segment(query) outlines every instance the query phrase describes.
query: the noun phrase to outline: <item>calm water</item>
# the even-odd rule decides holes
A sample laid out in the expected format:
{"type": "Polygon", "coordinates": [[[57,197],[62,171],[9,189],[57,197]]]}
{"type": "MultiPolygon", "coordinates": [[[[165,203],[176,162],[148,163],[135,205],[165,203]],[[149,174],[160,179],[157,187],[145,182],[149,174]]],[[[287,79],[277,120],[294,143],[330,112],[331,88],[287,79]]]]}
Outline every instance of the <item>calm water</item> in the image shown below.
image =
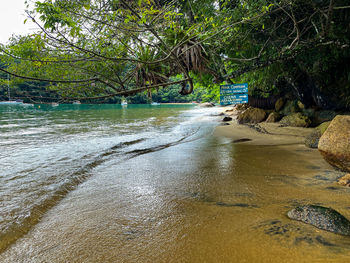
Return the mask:
{"type": "Polygon", "coordinates": [[[285,215],[288,210],[298,204],[313,203],[333,207],[350,218],[349,189],[338,187],[335,182],[340,173],[334,172],[320,157],[317,151],[307,149],[302,145],[278,146],[255,146],[232,143],[231,139],[211,136],[217,123],[216,109],[201,109],[191,106],[170,105],[166,106],[130,105],[124,108],[118,105],[61,105],[57,107],[37,106],[24,108],[9,106],[0,108],[0,164],[0,262],[257,262],[348,262],[350,258],[350,238],[318,230],[311,226],[289,220],[285,215]]]}

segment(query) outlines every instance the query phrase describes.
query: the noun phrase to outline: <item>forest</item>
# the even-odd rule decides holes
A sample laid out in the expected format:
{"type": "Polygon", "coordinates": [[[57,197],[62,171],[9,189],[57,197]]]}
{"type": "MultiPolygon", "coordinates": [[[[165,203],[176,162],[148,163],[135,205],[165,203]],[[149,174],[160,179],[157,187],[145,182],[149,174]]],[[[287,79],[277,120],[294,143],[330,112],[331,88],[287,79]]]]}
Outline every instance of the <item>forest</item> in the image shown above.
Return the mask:
{"type": "Polygon", "coordinates": [[[35,1],[34,9],[28,5],[27,17],[37,25],[38,31],[30,35],[12,37],[7,44],[0,46],[0,73],[1,99],[5,99],[9,74],[11,90],[16,96],[33,101],[68,101],[77,99],[88,102],[118,103],[123,96],[134,103],[145,103],[151,99],[162,102],[218,101],[220,85],[245,82],[249,84],[249,96],[257,98],[267,98],[273,96],[291,96],[309,107],[340,110],[350,108],[350,8],[348,0],[298,0],[286,1],[246,0],[190,1],[178,0],[85,0],[79,1],[57,0],[35,1]]]}

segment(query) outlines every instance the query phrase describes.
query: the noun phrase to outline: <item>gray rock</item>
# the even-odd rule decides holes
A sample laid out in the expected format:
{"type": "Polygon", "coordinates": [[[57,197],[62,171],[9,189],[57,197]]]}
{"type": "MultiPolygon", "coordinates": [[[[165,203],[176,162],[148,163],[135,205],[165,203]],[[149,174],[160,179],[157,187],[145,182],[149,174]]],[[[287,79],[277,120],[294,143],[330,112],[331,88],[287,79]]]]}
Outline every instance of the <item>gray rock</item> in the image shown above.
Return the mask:
{"type": "Polygon", "coordinates": [[[312,205],[305,205],[303,206],[297,207],[291,210],[287,214],[289,218],[300,221],[305,223],[310,224],[318,228],[339,234],[350,236],[350,221],[338,212],[333,209],[320,206],[312,205]]]}
{"type": "Polygon", "coordinates": [[[305,137],[305,145],[310,148],[317,148],[318,146],[319,140],[321,136],[322,135],[320,130],[316,129],[315,130],[305,137]]]}

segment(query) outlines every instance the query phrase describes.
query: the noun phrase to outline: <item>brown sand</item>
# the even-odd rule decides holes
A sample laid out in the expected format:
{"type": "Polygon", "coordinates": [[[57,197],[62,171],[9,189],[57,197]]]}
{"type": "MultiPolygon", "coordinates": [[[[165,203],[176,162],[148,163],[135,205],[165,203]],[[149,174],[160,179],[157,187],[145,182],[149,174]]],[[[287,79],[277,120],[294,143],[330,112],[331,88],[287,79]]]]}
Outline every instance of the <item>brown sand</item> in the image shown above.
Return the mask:
{"type": "Polygon", "coordinates": [[[264,122],[254,125],[242,125],[237,123],[236,118],[236,114],[235,110],[228,112],[226,111],[231,109],[226,107],[222,109],[224,113],[231,116],[233,120],[229,122],[226,122],[230,125],[221,126],[217,127],[214,132],[214,136],[222,136],[230,138],[237,143],[241,143],[255,145],[274,145],[297,144],[304,144],[305,137],[312,132],[314,128],[285,127],[281,127],[279,123],[268,123],[264,122]]]}

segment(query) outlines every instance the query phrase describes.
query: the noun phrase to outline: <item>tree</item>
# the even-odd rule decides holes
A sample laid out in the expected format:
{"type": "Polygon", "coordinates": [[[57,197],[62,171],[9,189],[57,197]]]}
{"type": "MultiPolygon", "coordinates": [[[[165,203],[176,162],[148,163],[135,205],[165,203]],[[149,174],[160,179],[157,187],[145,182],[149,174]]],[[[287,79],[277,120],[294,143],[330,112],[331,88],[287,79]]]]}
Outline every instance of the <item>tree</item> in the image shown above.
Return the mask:
{"type": "MultiPolygon", "coordinates": [[[[310,104],[319,104],[316,98],[326,93],[328,84],[335,81],[333,77],[328,78],[334,70],[339,81],[347,83],[348,76],[347,63],[349,56],[349,7],[346,0],[301,0],[287,1],[247,0],[243,1],[229,0],[212,1],[206,0],[140,0],[136,1],[116,0],[87,0],[79,1],[57,0],[36,1],[36,8],[32,11],[28,11],[29,18],[36,22],[41,32],[30,37],[15,40],[7,47],[2,47],[2,61],[8,62],[8,68],[0,70],[13,74],[46,81],[65,96],[101,98],[119,95],[130,95],[175,84],[181,84],[180,94],[190,94],[194,88],[193,79],[199,85],[208,83],[209,75],[214,83],[233,82],[248,78],[254,84],[253,88],[260,91],[263,85],[268,85],[262,89],[268,93],[283,86],[293,89],[299,99],[310,104]],[[182,75],[180,80],[170,82],[170,76],[182,75]]],[[[337,93],[344,93],[344,105],[350,105],[349,83],[337,93]]]]}

